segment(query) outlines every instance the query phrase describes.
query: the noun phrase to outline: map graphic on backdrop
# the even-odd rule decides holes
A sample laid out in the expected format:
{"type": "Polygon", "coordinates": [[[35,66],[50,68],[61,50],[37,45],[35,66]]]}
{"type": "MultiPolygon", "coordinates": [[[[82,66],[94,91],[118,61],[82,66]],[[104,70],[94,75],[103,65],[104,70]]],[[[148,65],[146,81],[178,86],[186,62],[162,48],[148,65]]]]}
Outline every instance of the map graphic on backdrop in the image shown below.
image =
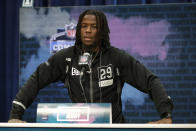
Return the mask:
{"type": "MultiPolygon", "coordinates": [[[[196,101],[196,81],[195,83],[196,75],[196,53],[195,55],[196,49],[196,5],[192,4],[165,4],[161,5],[146,5],[124,6],[114,6],[76,7],[62,7],[40,8],[21,8],[20,11],[20,86],[22,86],[27,79],[35,70],[40,63],[44,62],[54,53],[61,49],[74,45],[76,24],[80,13],[88,8],[101,10],[106,14],[110,30],[110,36],[111,44],[114,46],[125,50],[146,66],[160,78],[168,93],[173,98],[175,107],[174,112],[174,122],[179,123],[192,123],[196,122],[196,111],[196,106],[194,106],[196,101]]],[[[126,83],[123,88],[122,96],[123,106],[123,111],[126,117],[127,122],[139,123],[146,122],[160,118],[153,104],[146,94],[142,93],[126,83]]],[[[35,121],[37,103],[42,102],[70,102],[67,91],[64,87],[62,83],[55,83],[41,90],[35,101],[27,111],[24,117],[28,121],[35,121]],[[26,114],[30,112],[31,116],[26,114]]]]}

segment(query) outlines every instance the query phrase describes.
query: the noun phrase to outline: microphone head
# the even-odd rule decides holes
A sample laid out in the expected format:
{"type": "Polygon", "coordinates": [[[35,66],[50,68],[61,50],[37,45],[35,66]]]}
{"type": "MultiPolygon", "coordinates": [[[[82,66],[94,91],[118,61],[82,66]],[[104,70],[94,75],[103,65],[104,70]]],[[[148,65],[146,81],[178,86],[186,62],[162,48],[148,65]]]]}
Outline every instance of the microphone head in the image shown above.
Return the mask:
{"type": "Polygon", "coordinates": [[[86,52],[82,55],[85,56],[90,56],[90,53],[86,52]]]}
{"type": "Polygon", "coordinates": [[[87,52],[84,53],[84,54],[79,57],[79,63],[78,64],[82,66],[90,65],[91,61],[91,55],[87,52]]]}

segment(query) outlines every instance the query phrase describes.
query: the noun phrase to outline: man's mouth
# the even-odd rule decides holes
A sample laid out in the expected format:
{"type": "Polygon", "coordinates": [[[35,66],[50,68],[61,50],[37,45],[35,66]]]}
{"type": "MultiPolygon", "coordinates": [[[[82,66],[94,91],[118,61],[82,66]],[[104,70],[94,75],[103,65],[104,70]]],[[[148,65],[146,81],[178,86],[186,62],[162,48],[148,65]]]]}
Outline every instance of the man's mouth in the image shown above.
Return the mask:
{"type": "Polygon", "coordinates": [[[84,40],[88,41],[92,40],[92,37],[84,37],[84,40]]]}

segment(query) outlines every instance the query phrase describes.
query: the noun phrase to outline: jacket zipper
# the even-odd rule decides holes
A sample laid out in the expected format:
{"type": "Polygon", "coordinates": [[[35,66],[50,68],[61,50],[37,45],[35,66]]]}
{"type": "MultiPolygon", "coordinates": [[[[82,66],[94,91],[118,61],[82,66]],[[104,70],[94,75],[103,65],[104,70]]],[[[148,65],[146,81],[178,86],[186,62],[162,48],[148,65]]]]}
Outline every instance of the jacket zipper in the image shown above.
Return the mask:
{"type": "Polygon", "coordinates": [[[92,68],[90,66],[90,100],[92,104],[93,102],[93,89],[92,76],[92,68]]]}

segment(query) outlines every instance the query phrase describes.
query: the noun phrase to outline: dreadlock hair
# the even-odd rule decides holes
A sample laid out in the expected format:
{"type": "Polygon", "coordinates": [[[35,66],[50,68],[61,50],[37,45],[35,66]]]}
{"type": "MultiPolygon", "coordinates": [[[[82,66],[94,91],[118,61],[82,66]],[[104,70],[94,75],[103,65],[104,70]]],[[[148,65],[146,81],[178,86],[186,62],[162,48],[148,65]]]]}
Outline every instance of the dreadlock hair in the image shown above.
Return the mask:
{"type": "Polygon", "coordinates": [[[96,34],[97,38],[96,37],[98,45],[99,46],[101,50],[101,48],[106,48],[110,46],[109,35],[110,32],[108,24],[107,19],[104,13],[101,12],[96,10],[87,10],[85,11],[81,14],[80,14],[78,22],[76,29],[76,40],[75,45],[81,48],[82,44],[81,37],[81,24],[84,16],[87,15],[95,15],[96,19],[97,29],[97,36],[96,34]]]}

